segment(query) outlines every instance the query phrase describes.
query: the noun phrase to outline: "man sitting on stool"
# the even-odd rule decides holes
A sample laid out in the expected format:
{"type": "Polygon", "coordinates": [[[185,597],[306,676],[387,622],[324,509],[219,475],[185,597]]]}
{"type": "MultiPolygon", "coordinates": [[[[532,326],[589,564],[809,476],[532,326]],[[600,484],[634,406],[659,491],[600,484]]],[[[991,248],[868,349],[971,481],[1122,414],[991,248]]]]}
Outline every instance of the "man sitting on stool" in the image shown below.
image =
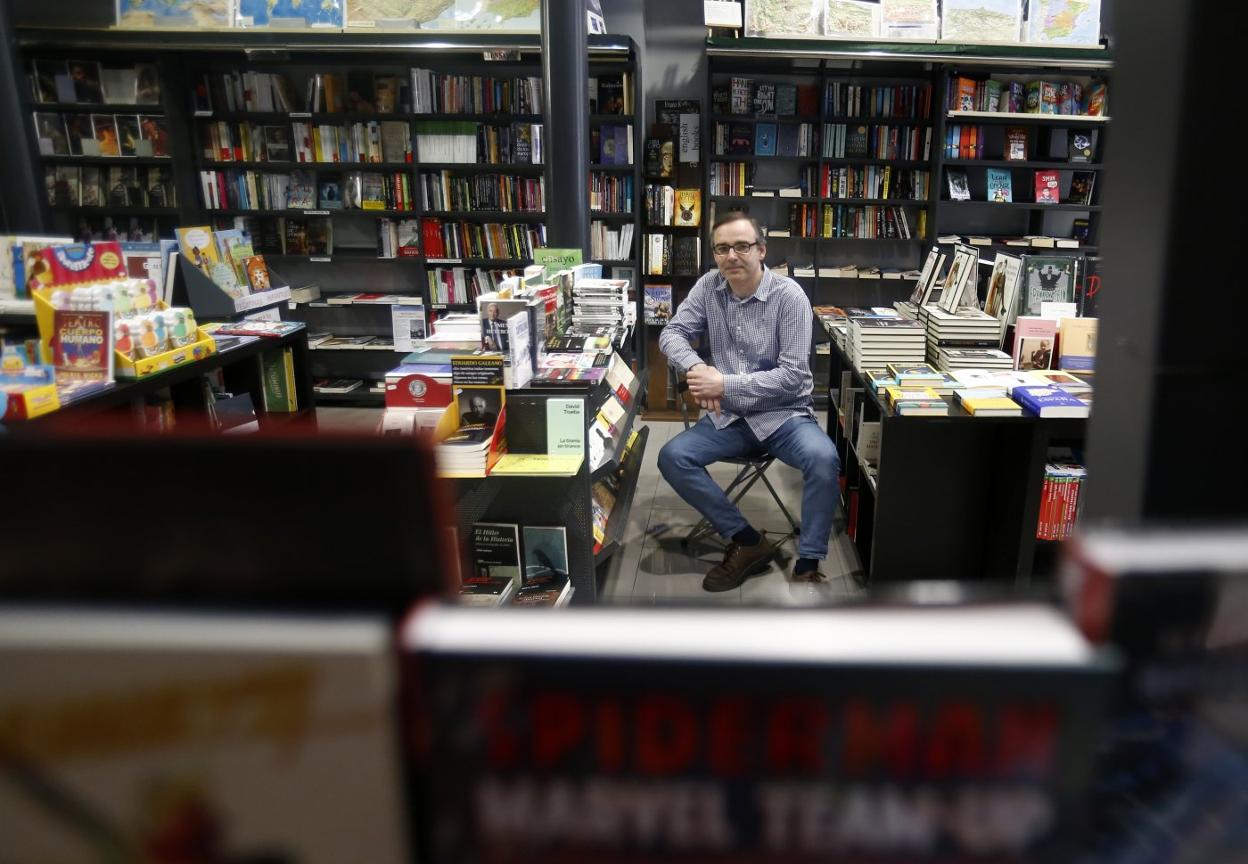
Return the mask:
{"type": "Polygon", "coordinates": [[[813,378],[809,364],[813,310],[798,283],[763,267],[767,244],[757,222],[744,213],[732,212],[719,219],[712,228],[713,250],[718,269],[701,277],[661,332],[660,347],[671,363],[686,372],[689,391],[700,406],[710,412],[661,448],[658,463],[663,476],[682,498],[701,513],[720,534],[730,540],[722,562],[709,570],[702,584],[706,591],[726,591],[740,586],[748,575],[766,567],[777,546],[751,525],[706,471],[706,465],[729,458],[768,454],[803,472],[802,529],[793,576],[814,581],[822,579],[818,562],[826,557],[835,507],[839,460],[834,444],[815,419],[812,407],[813,378]],[[705,364],[690,343],[709,332],[713,365],[705,364]]]}

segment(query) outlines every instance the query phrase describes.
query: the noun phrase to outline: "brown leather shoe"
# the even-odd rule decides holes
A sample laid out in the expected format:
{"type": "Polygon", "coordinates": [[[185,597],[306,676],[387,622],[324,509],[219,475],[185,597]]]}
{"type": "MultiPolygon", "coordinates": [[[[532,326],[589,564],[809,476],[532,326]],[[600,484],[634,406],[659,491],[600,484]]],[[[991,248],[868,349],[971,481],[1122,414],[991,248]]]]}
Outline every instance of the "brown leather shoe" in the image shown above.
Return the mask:
{"type": "Polygon", "coordinates": [[[705,591],[718,592],[731,590],[740,586],[748,576],[765,569],[768,563],[777,551],[776,545],[767,539],[766,532],[761,532],[761,541],[753,546],[744,546],[731,541],[726,549],[722,562],[709,570],[702,584],[705,591]]]}
{"type": "Polygon", "coordinates": [[[794,572],[791,580],[799,582],[809,582],[816,583],[826,581],[826,576],[818,569],[800,574],[794,572]]]}

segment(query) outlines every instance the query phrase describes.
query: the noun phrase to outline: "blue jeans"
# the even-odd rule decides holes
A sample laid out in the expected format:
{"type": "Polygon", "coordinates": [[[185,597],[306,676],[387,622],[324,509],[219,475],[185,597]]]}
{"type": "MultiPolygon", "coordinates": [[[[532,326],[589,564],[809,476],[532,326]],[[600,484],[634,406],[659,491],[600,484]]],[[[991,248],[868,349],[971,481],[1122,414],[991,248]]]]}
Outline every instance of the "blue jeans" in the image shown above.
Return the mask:
{"type": "Polygon", "coordinates": [[[662,475],[677,493],[707,519],[719,534],[728,539],[750,524],[707,471],[705,466],[728,458],[757,456],[766,453],[801,471],[804,479],[799,548],[799,557],[822,560],[826,557],[837,497],[839,457],[832,440],[813,418],[799,416],[789,420],[761,443],[743,420],[737,420],[723,430],[716,429],[708,415],[667,443],[660,451],[658,463],[662,475]]]}

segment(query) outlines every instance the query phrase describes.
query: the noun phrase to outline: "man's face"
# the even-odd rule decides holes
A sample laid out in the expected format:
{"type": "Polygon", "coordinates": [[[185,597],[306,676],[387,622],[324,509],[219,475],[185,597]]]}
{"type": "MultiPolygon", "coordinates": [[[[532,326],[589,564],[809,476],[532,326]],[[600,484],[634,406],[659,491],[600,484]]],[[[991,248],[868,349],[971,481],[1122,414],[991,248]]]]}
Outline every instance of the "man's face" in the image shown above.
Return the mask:
{"type": "Polygon", "coordinates": [[[490,320],[497,320],[499,315],[499,310],[496,304],[490,304],[488,308],[488,312],[490,320]]]}
{"type": "Polygon", "coordinates": [[[756,243],[743,253],[730,248],[725,255],[715,251],[715,259],[721,273],[730,280],[755,278],[761,271],[766,247],[757,236],[750,221],[742,219],[729,222],[716,229],[713,235],[713,249],[726,245],[730,247],[735,245],[756,243]]]}
{"type": "Polygon", "coordinates": [[[479,414],[484,413],[486,407],[485,400],[480,397],[476,397],[471,400],[471,405],[474,412],[479,414]]]}

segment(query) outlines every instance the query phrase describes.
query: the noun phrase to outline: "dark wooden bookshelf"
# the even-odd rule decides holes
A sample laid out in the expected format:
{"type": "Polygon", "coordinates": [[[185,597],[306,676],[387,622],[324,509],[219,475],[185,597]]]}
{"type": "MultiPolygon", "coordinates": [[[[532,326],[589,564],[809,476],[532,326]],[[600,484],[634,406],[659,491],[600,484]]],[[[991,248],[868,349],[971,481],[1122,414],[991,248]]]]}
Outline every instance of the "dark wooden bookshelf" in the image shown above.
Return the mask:
{"type": "Polygon", "coordinates": [[[944,159],[943,164],[948,167],[989,168],[999,168],[1035,170],[1088,171],[1099,171],[1104,169],[1103,163],[1097,162],[1082,163],[1065,161],[1009,160],[967,159],[944,159]]]}
{"type": "Polygon", "coordinates": [[[173,166],[173,160],[169,157],[151,157],[121,156],[117,157],[68,155],[47,155],[40,158],[44,163],[53,164],[92,166],[122,167],[131,166],[154,166],[158,165],[173,166]]]}

